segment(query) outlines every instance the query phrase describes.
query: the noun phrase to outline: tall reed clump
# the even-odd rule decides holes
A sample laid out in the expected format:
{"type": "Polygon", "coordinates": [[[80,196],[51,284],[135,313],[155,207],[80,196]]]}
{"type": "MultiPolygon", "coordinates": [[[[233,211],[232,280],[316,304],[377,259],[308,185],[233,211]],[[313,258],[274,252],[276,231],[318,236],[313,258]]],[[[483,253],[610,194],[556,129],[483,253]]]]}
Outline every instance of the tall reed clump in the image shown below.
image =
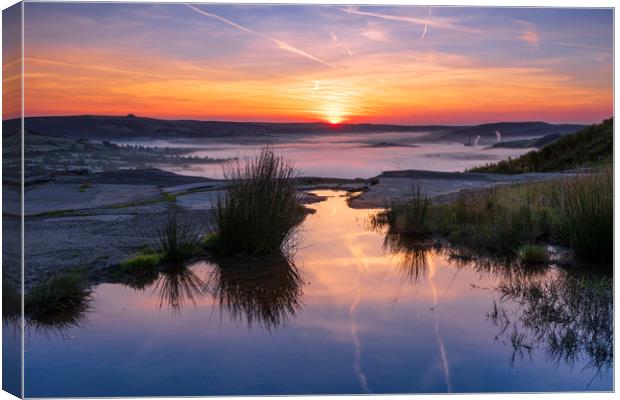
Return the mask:
{"type": "Polygon", "coordinates": [[[214,235],[210,236],[207,246],[216,251],[227,254],[263,254],[280,252],[290,241],[291,235],[295,228],[303,219],[304,214],[295,189],[295,179],[300,176],[291,162],[275,154],[272,149],[265,147],[259,156],[243,165],[238,163],[226,170],[224,175],[230,182],[230,186],[225,196],[216,203],[215,212],[214,235]]]}
{"type": "Polygon", "coordinates": [[[403,233],[418,235],[425,234],[428,230],[428,223],[427,219],[429,210],[430,202],[428,196],[424,193],[419,185],[414,185],[406,195],[404,199],[397,201],[392,201],[390,205],[385,212],[384,216],[389,224],[395,231],[403,233]]]}
{"type": "Polygon", "coordinates": [[[610,262],[613,258],[613,171],[611,165],[593,174],[578,176],[563,182],[560,189],[559,208],[557,222],[557,231],[562,242],[572,248],[580,257],[590,260],[604,262],[610,262]]]}
{"type": "Polygon", "coordinates": [[[162,262],[178,262],[183,261],[190,257],[198,246],[200,242],[201,232],[189,222],[179,220],[176,208],[172,207],[168,213],[166,222],[156,228],[156,249],[162,262]]]}
{"type": "Polygon", "coordinates": [[[79,270],[71,270],[73,271],[62,272],[56,275],[39,285],[34,287],[26,294],[24,303],[25,313],[28,320],[43,324],[50,324],[61,321],[70,321],[85,312],[88,307],[91,291],[89,287],[83,271],[79,270]]]}

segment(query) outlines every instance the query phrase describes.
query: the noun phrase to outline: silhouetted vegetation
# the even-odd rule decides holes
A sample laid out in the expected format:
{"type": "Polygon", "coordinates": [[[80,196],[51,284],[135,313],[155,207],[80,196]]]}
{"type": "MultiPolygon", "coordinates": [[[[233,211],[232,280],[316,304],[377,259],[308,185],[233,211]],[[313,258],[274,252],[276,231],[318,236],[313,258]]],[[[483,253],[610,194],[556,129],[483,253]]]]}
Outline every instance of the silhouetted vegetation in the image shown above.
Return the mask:
{"type": "MultiPolygon", "coordinates": [[[[607,167],[595,173],[570,177],[555,181],[504,186],[473,192],[461,193],[453,203],[428,205],[420,193],[406,201],[410,203],[393,205],[375,218],[389,224],[391,229],[397,232],[419,234],[424,232],[445,237],[454,245],[467,247],[480,252],[513,259],[522,246],[551,243],[568,246],[582,259],[608,264],[612,261],[613,247],[613,174],[611,168],[607,167]]],[[[534,257],[530,247],[527,256],[534,257]]]]}
{"type": "Polygon", "coordinates": [[[269,148],[265,148],[258,157],[244,165],[237,164],[225,172],[225,177],[230,180],[231,184],[224,198],[218,201],[215,211],[215,233],[206,243],[211,250],[226,254],[256,254],[277,253],[283,250],[289,242],[294,229],[303,219],[304,213],[295,189],[295,180],[299,175],[290,162],[277,155],[269,148]]]}
{"type": "Polygon", "coordinates": [[[91,292],[84,271],[79,269],[60,273],[27,291],[24,300],[24,307],[26,323],[31,326],[42,329],[50,328],[59,329],[77,325],[89,308],[91,292]]]}
{"type": "Polygon", "coordinates": [[[409,191],[403,200],[397,201],[393,201],[383,216],[392,228],[399,232],[404,232],[417,235],[427,233],[428,229],[428,223],[427,219],[430,205],[430,201],[427,195],[423,193],[420,186],[416,185],[409,191]]]}
{"type": "Polygon", "coordinates": [[[517,258],[521,265],[526,266],[546,265],[549,261],[549,256],[544,246],[538,245],[527,244],[520,247],[517,252],[517,258]]]}
{"type": "Polygon", "coordinates": [[[503,342],[510,343],[513,348],[512,363],[525,356],[530,356],[535,349],[543,348],[548,359],[558,362],[562,361],[570,365],[579,360],[587,360],[586,367],[594,370],[596,375],[613,364],[613,289],[611,276],[584,276],[558,270],[556,274],[537,280],[511,280],[499,286],[500,301],[494,301],[488,317],[499,329],[497,339],[503,342]]]}
{"type": "Polygon", "coordinates": [[[613,170],[611,166],[593,175],[585,175],[566,180],[559,184],[557,217],[555,227],[560,242],[569,246],[575,250],[577,254],[586,259],[610,263],[613,258],[613,170]]]}
{"type": "Polygon", "coordinates": [[[169,209],[166,222],[162,225],[157,227],[156,248],[162,262],[179,262],[191,257],[194,251],[199,245],[201,236],[201,232],[188,221],[179,221],[176,208],[174,206],[169,209]]]}
{"type": "Polygon", "coordinates": [[[561,171],[581,167],[590,167],[599,165],[603,163],[611,163],[613,158],[613,118],[609,118],[601,123],[589,126],[573,134],[568,134],[536,151],[532,151],[516,159],[511,159],[471,169],[468,172],[484,172],[510,174],[514,174],[530,172],[542,172],[561,171]]]}
{"type": "Polygon", "coordinates": [[[3,276],[2,289],[2,317],[4,321],[13,321],[19,318],[21,314],[21,296],[17,289],[13,285],[9,284],[7,279],[3,276]]]}
{"type": "Polygon", "coordinates": [[[286,324],[301,309],[301,298],[304,283],[300,272],[288,257],[280,254],[266,256],[258,259],[218,258],[207,280],[207,286],[218,302],[221,310],[227,310],[233,320],[245,320],[249,327],[257,325],[269,331],[286,324]]]}
{"type": "Polygon", "coordinates": [[[179,313],[186,302],[190,302],[196,305],[196,299],[206,294],[206,289],[205,282],[194,272],[187,265],[178,264],[170,265],[163,269],[161,271],[155,285],[155,291],[159,294],[160,300],[159,307],[163,307],[164,304],[168,306],[172,313],[179,313]]]}
{"type": "Polygon", "coordinates": [[[114,266],[108,270],[108,275],[113,281],[122,283],[132,288],[141,290],[152,284],[159,277],[159,272],[168,267],[172,267],[198,254],[200,250],[201,231],[189,222],[179,220],[176,208],[171,206],[168,212],[166,221],[155,228],[155,238],[154,243],[156,250],[150,248],[144,249],[135,256],[123,261],[118,265],[114,266]]]}
{"type": "Polygon", "coordinates": [[[143,250],[141,253],[131,258],[120,263],[120,264],[109,269],[108,274],[112,281],[118,282],[137,290],[142,290],[151,285],[157,278],[159,274],[158,267],[161,261],[160,255],[152,250],[143,250]]]}

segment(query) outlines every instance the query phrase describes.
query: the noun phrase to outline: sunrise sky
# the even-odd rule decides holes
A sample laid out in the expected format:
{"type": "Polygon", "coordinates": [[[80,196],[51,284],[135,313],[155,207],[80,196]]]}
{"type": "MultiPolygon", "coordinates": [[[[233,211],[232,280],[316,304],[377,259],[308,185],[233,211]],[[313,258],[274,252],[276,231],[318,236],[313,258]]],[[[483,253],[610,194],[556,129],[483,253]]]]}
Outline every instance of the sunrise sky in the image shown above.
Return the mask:
{"type": "Polygon", "coordinates": [[[533,120],[590,123],[612,116],[612,10],[412,7],[285,6],[178,4],[81,4],[25,3],[25,115],[123,114],[133,113],[140,116],[243,121],[311,121],[422,124],[452,124],[533,120]]]}

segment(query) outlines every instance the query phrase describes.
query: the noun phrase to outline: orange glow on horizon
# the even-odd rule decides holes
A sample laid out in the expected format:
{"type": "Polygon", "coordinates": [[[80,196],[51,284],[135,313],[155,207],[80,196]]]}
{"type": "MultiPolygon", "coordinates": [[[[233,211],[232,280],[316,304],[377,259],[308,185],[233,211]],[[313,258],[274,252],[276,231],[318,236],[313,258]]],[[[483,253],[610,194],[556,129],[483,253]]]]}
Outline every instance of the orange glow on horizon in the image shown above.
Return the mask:
{"type": "Polygon", "coordinates": [[[388,60],[373,60],[354,75],[340,71],[328,71],[330,76],[319,90],[313,91],[314,73],[299,73],[288,77],[255,79],[174,62],[147,62],[129,65],[121,55],[111,56],[106,59],[84,55],[78,61],[78,54],[65,53],[63,58],[71,60],[61,62],[52,57],[35,58],[26,56],[25,63],[26,116],[45,115],[124,115],[131,113],[141,116],[171,119],[212,119],[246,121],[300,122],[321,121],[337,124],[345,122],[366,123],[432,123],[453,124],[504,120],[587,121],[595,122],[612,115],[612,89],[586,86],[537,68],[481,68],[469,66],[448,67],[439,61],[416,67],[425,78],[420,80],[414,75],[405,80],[399,77],[413,66],[404,62],[399,68],[388,60]],[[371,78],[379,73],[383,65],[391,65],[392,77],[379,81],[371,78]]]}

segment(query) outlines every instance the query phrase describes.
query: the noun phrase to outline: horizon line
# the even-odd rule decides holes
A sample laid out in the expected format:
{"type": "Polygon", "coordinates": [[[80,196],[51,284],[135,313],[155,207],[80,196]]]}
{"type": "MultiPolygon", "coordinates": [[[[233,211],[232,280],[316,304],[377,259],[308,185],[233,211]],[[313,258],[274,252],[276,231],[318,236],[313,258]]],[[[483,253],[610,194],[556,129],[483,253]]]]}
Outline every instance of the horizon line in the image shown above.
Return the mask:
{"type": "MultiPolygon", "coordinates": [[[[461,127],[505,123],[543,123],[551,125],[589,125],[599,123],[609,118],[614,118],[612,115],[600,121],[590,122],[549,122],[542,120],[495,120],[473,123],[455,123],[451,124],[439,123],[418,123],[414,124],[410,123],[366,122],[349,122],[345,121],[334,124],[323,120],[309,121],[273,121],[239,120],[207,119],[169,117],[171,118],[138,115],[131,113],[123,115],[99,114],[69,114],[47,115],[32,115],[23,117],[25,119],[32,118],[64,118],[87,117],[126,118],[134,118],[149,119],[167,121],[183,121],[206,122],[231,123],[264,124],[317,124],[331,126],[335,128],[339,126],[354,125],[382,125],[406,127],[424,127],[429,126],[461,127]]],[[[3,118],[2,122],[21,119],[22,117],[16,117],[12,118],[3,118]]]]}

